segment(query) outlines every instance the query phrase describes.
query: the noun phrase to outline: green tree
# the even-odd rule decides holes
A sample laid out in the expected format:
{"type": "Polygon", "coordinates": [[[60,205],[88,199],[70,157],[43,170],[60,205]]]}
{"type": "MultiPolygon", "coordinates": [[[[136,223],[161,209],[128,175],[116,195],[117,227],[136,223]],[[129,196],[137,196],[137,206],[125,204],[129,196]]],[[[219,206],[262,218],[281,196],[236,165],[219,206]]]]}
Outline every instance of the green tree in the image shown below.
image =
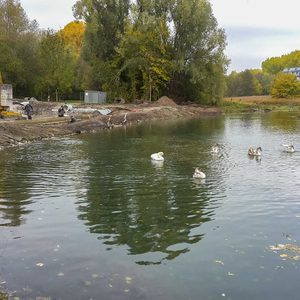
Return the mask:
{"type": "Polygon", "coordinates": [[[280,72],[285,68],[300,67],[300,51],[296,50],[288,54],[280,56],[281,57],[275,57],[269,58],[262,63],[262,68],[265,73],[267,73],[275,75],[280,72]]]}
{"type": "Polygon", "coordinates": [[[244,71],[239,73],[235,72],[232,72],[229,76],[228,75],[226,80],[227,86],[226,96],[244,96],[261,95],[263,90],[263,88],[261,83],[257,78],[259,73],[256,71],[250,70],[246,70],[244,71]]]}
{"type": "Polygon", "coordinates": [[[37,83],[37,89],[40,95],[45,99],[46,95],[57,100],[62,96],[67,97],[67,95],[71,93],[74,82],[75,74],[74,76],[76,58],[73,52],[66,45],[64,41],[58,33],[50,30],[44,33],[41,40],[38,59],[40,64],[40,69],[39,80],[37,83]]]}
{"type": "Polygon", "coordinates": [[[300,92],[300,84],[297,78],[294,74],[279,73],[274,79],[274,80],[271,87],[271,93],[272,97],[281,98],[288,98],[299,94],[300,92]]]}
{"type": "Polygon", "coordinates": [[[139,0],[129,5],[131,1],[103,0],[79,0],[74,7],[74,12],[77,18],[83,18],[87,23],[82,59],[85,71],[83,77],[86,85],[96,88],[109,87],[111,91],[118,91],[122,90],[122,94],[132,98],[135,95],[149,99],[153,96],[156,98],[164,92],[177,99],[197,101],[204,103],[216,103],[222,98],[224,89],[224,75],[228,62],[224,54],[226,43],[224,30],[219,28],[208,0],[139,0]]]}
{"type": "Polygon", "coordinates": [[[174,26],[174,33],[172,37],[173,47],[173,59],[175,63],[175,67],[173,77],[170,86],[170,93],[180,96],[186,100],[195,100],[206,103],[216,103],[222,98],[224,87],[224,74],[228,62],[224,54],[224,50],[226,45],[224,30],[218,28],[216,19],[213,15],[210,3],[205,0],[182,0],[180,1],[172,1],[171,14],[174,26]]]}
{"type": "Polygon", "coordinates": [[[261,71],[263,70],[257,69],[252,69],[251,72],[255,77],[258,81],[261,87],[260,92],[260,94],[265,95],[269,95],[270,93],[270,87],[273,80],[274,75],[261,71]]]}
{"type": "Polygon", "coordinates": [[[133,23],[128,24],[127,28],[121,40],[120,45],[117,49],[117,64],[121,66],[118,74],[118,78],[122,85],[126,84],[127,80],[128,87],[131,92],[130,99],[141,98],[150,100],[157,99],[170,79],[171,65],[169,56],[170,52],[168,41],[169,31],[164,19],[156,18],[145,11],[140,14],[140,7],[137,6],[139,12],[135,15],[136,17],[133,23]]]}
{"type": "Polygon", "coordinates": [[[124,32],[125,24],[129,11],[129,0],[120,1],[116,0],[78,0],[73,7],[74,16],[78,19],[82,19],[87,23],[85,34],[85,38],[82,56],[84,63],[80,64],[84,67],[82,74],[82,78],[85,82],[83,84],[92,88],[101,89],[106,80],[107,72],[111,67],[111,63],[116,54],[115,48],[119,45],[120,38],[124,32]]]}
{"type": "Polygon", "coordinates": [[[18,96],[31,95],[33,92],[34,81],[36,80],[37,63],[36,58],[38,46],[38,26],[36,21],[30,21],[20,3],[18,0],[0,0],[0,63],[3,81],[7,83],[12,83],[14,87],[14,93],[18,96]]]}

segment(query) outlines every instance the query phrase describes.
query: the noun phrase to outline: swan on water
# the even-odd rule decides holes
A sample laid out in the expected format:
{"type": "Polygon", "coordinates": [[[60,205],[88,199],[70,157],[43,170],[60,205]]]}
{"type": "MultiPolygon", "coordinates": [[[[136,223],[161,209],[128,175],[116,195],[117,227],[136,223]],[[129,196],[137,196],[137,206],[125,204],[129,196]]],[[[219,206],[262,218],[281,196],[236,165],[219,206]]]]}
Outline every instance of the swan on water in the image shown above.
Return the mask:
{"type": "Polygon", "coordinates": [[[194,175],[193,173],[193,178],[204,179],[206,178],[206,176],[198,167],[196,169],[195,167],[194,175]]]}
{"type": "Polygon", "coordinates": [[[283,144],[281,145],[286,149],[283,151],[290,153],[294,153],[295,151],[295,150],[293,145],[283,144]]]}
{"type": "Polygon", "coordinates": [[[259,147],[255,149],[252,147],[250,147],[248,151],[248,155],[253,156],[261,156],[262,152],[262,148],[260,147],[259,147]]]}
{"type": "Polygon", "coordinates": [[[164,159],[163,155],[165,154],[162,152],[157,152],[159,153],[155,153],[151,154],[151,159],[157,161],[163,161],[164,159]]]}
{"type": "Polygon", "coordinates": [[[212,145],[211,152],[212,153],[218,154],[220,150],[220,149],[218,145],[214,145],[213,147],[212,145]]]}

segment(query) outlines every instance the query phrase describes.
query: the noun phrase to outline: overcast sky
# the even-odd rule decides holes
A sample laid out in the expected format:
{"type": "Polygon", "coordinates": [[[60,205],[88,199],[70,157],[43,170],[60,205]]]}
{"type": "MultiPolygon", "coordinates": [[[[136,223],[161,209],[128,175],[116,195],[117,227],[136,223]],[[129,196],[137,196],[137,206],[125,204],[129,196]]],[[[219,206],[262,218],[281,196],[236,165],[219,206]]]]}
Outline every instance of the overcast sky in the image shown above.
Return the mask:
{"type": "MultiPolygon", "coordinates": [[[[234,70],[240,71],[251,68],[261,68],[261,64],[266,58],[286,54],[294,50],[300,49],[300,19],[299,14],[300,4],[300,0],[287,0],[283,1],[275,0],[211,0],[214,14],[218,21],[220,27],[224,28],[227,36],[227,45],[226,53],[231,61],[229,71],[234,70]]],[[[76,0],[21,0],[22,5],[30,19],[36,19],[41,28],[50,28],[57,29],[61,28],[69,22],[73,20],[72,11],[72,7],[76,0]]]]}

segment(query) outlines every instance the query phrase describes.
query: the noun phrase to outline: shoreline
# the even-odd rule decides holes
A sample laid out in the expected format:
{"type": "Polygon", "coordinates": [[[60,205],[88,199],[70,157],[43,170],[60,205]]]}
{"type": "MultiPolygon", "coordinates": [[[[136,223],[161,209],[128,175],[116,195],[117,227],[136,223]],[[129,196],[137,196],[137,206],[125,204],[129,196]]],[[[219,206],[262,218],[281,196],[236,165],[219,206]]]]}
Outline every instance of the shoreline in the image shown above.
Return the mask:
{"type": "MultiPolygon", "coordinates": [[[[101,108],[110,109],[111,113],[107,115],[102,115],[99,113],[75,114],[76,121],[71,123],[69,116],[61,117],[57,117],[56,110],[52,107],[59,107],[64,103],[56,103],[39,102],[33,103],[33,107],[36,112],[33,116],[32,120],[0,120],[0,151],[12,147],[29,143],[40,140],[56,137],[69,136],[77,134],[90,133],[94,133],[112,129],[118,127],[135,125],[147,122],[153,122],[163,120],[185,119],[211,115],[218,115],[223,111],[217,107],[205,107],[197,105],[178,105],[173,102],[164,105],[157,103],[135,105],[131,104],[117,105],[102,105],[101,108]],[[52,108],[43,108],[42,107],[47,105],[52,108]]],[[[99,108],[101,105],[96,105],[92,108],[99,108]]],[[[84,106],[81,103],[80,107],[84,106]]]]}

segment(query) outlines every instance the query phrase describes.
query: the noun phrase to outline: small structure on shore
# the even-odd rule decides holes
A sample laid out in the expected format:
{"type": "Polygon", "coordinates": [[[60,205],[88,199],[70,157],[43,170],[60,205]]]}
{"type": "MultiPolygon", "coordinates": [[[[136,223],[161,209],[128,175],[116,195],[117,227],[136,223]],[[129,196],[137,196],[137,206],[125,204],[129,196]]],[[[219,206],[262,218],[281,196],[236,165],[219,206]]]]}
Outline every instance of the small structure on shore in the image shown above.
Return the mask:
{"type": "Polygon", "coordinates": [[[2,110],[6,111],[10,111],[12,110],[13,102],[13,89],[11,84],[0,84],[0,111],[2,110]]]}
{"type": "Polygon", "coordinates": [[[90,90],[86,90],[84,94],[84,102],[92,104],[92,103],[97,104],[101,104],[106,103],[106,99],[107,95],[105,92],[90,90]]]}

